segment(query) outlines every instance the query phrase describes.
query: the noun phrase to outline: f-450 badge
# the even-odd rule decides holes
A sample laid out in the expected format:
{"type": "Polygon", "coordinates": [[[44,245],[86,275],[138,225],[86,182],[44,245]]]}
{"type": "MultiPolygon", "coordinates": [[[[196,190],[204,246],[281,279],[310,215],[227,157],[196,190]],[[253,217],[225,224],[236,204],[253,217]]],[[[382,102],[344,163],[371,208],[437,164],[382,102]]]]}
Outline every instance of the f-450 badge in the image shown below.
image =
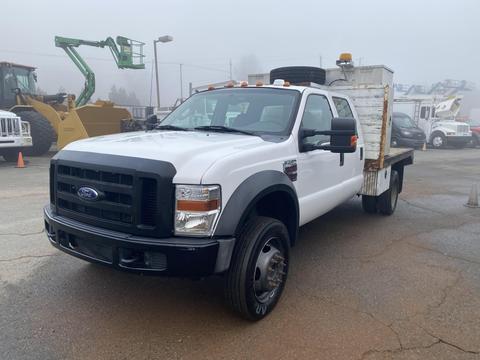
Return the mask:
{"type": "Polygon", "coordinates": [[[296,181],[297,179],[297,164],[296,160],[288,160],[283,163],[283,167],[284,173],[288,176],[291,181],[296,181]]]}

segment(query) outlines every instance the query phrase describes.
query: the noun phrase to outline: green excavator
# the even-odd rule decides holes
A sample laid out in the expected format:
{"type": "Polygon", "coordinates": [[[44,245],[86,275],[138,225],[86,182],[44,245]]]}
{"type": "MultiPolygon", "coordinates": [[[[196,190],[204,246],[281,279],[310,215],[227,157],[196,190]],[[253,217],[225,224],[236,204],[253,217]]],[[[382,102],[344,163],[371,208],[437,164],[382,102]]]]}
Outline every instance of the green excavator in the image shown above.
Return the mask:
{"type": "Polygon", "coordinates": [[[63,49],[85,77],[85,86],[79,96],[64,93],[52,95],[39,95],[35,93],[36,76],[34,67],[5,62],[0,62],[0,109],[8,110],[17,114],[25,121],[30,123],[33,146],[25,150],[26,155],[41,155],[48,151],[55,139],[59,150],[72,141],[89,137],[117,133],[134,128],[131,114],[126,108],[116,107],[111,101],[98,101],[92,104],[88,103],[95,91],[95,74],[75,48],[82,46],[90,46],[110,49],[118,68],[123,69],[144,69],[143,43],[138,41],[119,36],[115,40],[110,37],[102,41],[93,41],[56,36],[55,45],[63,49]]]}

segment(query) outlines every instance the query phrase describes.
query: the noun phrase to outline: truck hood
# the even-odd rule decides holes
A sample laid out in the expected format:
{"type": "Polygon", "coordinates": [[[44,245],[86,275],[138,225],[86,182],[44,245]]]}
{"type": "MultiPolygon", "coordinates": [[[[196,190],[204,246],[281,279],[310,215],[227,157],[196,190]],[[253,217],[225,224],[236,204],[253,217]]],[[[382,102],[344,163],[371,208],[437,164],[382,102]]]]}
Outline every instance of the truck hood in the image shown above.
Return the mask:
{"type": "Polygon", "coordinates": [[[95,137],[74,142],[66,146],[63,150],[89,152],[165,161],[170,162],[176,168],[177,174],[175,178],[175,182],[200,182],[204,172],[218,160],[227,156],[254,148],[266,146],[271,142],[264,141],[261,137],[238,134],[192,131],[154,131],[150,132],[135,132],[95,137]]]}

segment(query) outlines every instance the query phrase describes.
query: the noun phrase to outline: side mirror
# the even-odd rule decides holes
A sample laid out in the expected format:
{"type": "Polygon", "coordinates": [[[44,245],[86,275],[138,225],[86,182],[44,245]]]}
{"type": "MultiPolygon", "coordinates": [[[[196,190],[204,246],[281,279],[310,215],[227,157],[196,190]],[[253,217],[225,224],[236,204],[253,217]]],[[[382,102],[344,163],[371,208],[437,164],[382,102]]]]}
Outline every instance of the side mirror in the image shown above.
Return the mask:
{"type": "Polygon", "coordinates": [[[334,118],[332,121],[332,131],[329,149],[332,153],[352,153],[356,151],[357,139],[358,139],[356,126],[356,122],[354,118],[334,118]]]}
{"type": "Polygon", "coordinates": [[[147,131],[152,130],[156,127],[158,123],[158,119],[156,115],[154,114],[151,115],[146,118],[145,123],[146,129],[147,131]]]}
{"type": "Polygon", "coordinates": [[[333,153],[351,153],[356,151],[357,135],[356,126],[356,122],[354,118],[333,118],[331,125],[331,130],[319,131],[311,129],[304,129],[300,131],[300,136],[302,143],[302,147],[304,151],[309,151],[317,149],[327,150],[333,153]],[[318,146],[310,144],[303,143],[303,139],[314,136],[317,135],[330,135],[330,144],[318,146]]]}

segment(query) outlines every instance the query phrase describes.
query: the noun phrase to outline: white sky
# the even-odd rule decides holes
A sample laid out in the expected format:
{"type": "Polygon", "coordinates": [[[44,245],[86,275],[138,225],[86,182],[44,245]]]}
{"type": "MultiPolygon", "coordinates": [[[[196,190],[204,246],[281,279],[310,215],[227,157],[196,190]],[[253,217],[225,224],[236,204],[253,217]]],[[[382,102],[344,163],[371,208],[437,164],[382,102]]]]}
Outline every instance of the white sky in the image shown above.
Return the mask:
{"type": "Polygon", "coordinates": [[[105,98],[112,84],[135,91],[142,102],[147,105],[150,100],[151,62],[153,58],[152,40],[166,33],[174,37],[173,43],[159,44],[160,73],[162,105],[171,105],[179,95],[179,63],[184,63],[184,95],[188,90],[188,81],[199,85],[228,79],[229,58],[233,61],[234,68],[240,66],[241,57],[255,54],[262,71],[269,71],[272,67],[292,65],[319,65],[321,55],[324,67],[331,67],[340,52],[352,52],[355,60],[361,58],[362,64],[384,64],[395,70],[395,82],[428,84],[448,78],[473,81],[480,87],[480,0],[435,1],[431,0],[362,0],[325,1],[301,0],[292,1],[256,0],[231,1],[225,0],[160,0],[156,1],[86,0],[73,2],[52,0],[35,1],[1,0],[2,20],[0,24],[0,60],[12,61],[38,67],[39,87],[53,94],[62,86],[69,92],[78,94],[83,85],[83,78],[75,66],[54,43],[54,35],[101,41],[109,36],[121,35],[146,42],[147,70],[118,70],[108,50],[84,47],[78,49],[96,73],[97,90],[93,98],[105,98]]]}

